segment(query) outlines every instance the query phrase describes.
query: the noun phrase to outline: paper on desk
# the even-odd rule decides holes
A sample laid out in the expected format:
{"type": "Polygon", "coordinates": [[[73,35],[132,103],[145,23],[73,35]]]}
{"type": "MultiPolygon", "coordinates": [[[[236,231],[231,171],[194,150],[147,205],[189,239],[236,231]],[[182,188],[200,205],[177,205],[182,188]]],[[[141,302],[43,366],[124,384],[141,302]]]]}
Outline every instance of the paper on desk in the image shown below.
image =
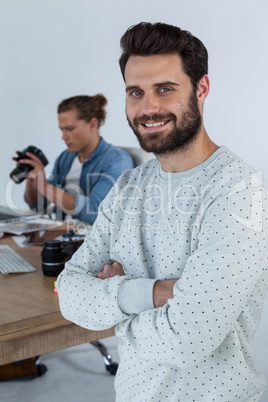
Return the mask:
{"type": "Polygon", "coordinates": [[[27,247],[27,244],[25,243],[27,239],[27,236],[21,235],[20,236],[16,235],[17,236],[12,236],[12,238],[16,244],[20,247],[27,247]]]}
{"type": "Polygon", "coordinates": [[[3,233],[8,233],[18,235],[39,231],[46,230],[62,225],[62,221],[52,221],[51,219],[41,218],[36,218],[38,219],[28,220],[24,222],[10,223],[5,225],[1,227],[1,231],[5,232],[3,233]]]}

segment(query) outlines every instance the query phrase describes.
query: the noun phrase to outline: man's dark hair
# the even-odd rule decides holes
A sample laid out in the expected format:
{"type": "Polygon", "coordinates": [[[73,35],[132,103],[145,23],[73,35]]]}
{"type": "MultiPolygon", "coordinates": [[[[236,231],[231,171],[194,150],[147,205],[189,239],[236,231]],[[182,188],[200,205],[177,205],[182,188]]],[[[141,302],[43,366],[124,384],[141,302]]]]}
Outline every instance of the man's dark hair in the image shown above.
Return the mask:
{"type": "Polygon", "coordinates": [[[189,76],[194,89],[199,81],[204,75],[208,73],[208,54],[207,50],[201,41],[190,33],[175,26],[162,23],[154,23],[142,22],[130,27],[121,38],[120,44],[123,51],[119,61],[120,67],[124,79],[125,77],[125,67],[130,56],[147,56],[165,54],[178,54],[182,61],[184,72],[189,76]]]}

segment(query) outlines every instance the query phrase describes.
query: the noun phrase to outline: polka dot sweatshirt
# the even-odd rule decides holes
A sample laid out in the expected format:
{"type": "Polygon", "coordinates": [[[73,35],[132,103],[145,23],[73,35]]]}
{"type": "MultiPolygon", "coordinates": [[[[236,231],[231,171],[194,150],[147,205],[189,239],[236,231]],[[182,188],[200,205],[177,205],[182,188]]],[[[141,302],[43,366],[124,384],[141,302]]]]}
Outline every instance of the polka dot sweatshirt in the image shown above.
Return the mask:
{"type": "Polygon", "coordinates": [[[254,368],[253,355],[253,338],[261,317],[263,303],[267,288],[268,207],[267,188],[262,179],[261,173],[253,170],[225,147],[221,147],[203,163],[187,171],[176,173],[164,172],[158,160],[154,159],[139,167],[123,174],[100,206],[98,217],[91,231],[58,278],[58,288],[61,311],[65,318],[91,330],[102,330],[116,325],[116,332],[119,342],[120,365],[115,380],[116,402],[133,401],[137,402],[158,401],[208,402],[259,401],[265,387],[265,378],[254,368]],[[173,290],[174,296],[162,308],[153,308],[153,285],[158,280],[178,279],[173,290]],[[126,275],[102,280],[96,277],[106,264],[116,260],[122,264],[126,275]]]}

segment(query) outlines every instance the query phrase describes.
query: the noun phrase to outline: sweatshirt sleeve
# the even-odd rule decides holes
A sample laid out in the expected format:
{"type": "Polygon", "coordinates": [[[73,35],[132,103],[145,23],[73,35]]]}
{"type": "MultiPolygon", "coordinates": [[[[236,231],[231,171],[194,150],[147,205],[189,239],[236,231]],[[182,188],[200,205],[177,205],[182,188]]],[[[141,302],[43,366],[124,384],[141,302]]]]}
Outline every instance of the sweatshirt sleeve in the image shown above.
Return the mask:
{"type": "Polygon", "coordinates": [[[158,279],[144,278],[139,278],[135,279],[130,279],[123,281],[119,289],[118,296],[118,303],[120,307],[125,313],[130,314],[137,314],[143,311],[155,308],[154,307],[153,300],[153,288],[155,283],[158,279]]]}
{"type": "Polygon", "coordinates": [[[250,215],[248,200],[234,193],[231,202],[231,207],[228,197],[215,200],[207,209],[203,216],[202,223],[204,227],[211,227],[209,234],[200,227],[198,238],[198,246],[189,257],[180,278],[174,286],[174,296],[161,308],[146,310],[128,320],[128,325],[120,323],[116,329],[116,334],[124,343],[133,345],[133,353],[142,359],[145,354],[148,358],[160,363],[176,364],[179,368],[200,365],[214,353],[220,353],[220,348],[228,337],[233,337],[234,341],[244,334],[254,334],[260,312],[267,286],[267,234],[267,193],[259,203],[265,203],[265,209],[257,208],[254,212],[255,216],[250,215]]]}
{"type": "MultiPolygon", "coordinates": [[[[102,271],[105,264],[111,264],[109,245],[110,243],[110,235],[108,226],[107,233],[99,234],[97,230],[93,227],[92,232],[87,235],[84,242],[72,257],[70,261],[65,264],[65,268],[59,276],[57,282],[60,308],[62,313],[65,318],[83,327],[93,330],[101,330],[110,328],[129,317],[126,313],[121,310],[118,304],[118,292],[121,284],[128,276],[117,276],[104,280],[97,278],[98,272],[102,271]]],[[[103,224],[107,225],[104,215],[100,215],[95,224],[103,224]]]]}
{"type": "MultiPolygon", "coordinates": [[[[112,262],[109,257],[109,251],[106,252],[106,258],[98,259],[99,253],[103,252],[98,245],[96,253],[89,250],[91,243],[96,241],[96,234],[91,234],[85,241],[74,255],[70,261],[65,264],[65,270],[58,276],[57,285],[61,312],[65,318],[83,327],[93,330],[101,330],[110,328],[115,325],[126,320],[142,311],[154,308],[153,303],[153,286],[157,279],[137,278],[133,278],[126,276],[117,276],[104,280],[102,280],[96,277],[97,273],[101,271],[104,265],[112,262]]],[[[103,235],[100,240],[104,241],[103,235]]]]}

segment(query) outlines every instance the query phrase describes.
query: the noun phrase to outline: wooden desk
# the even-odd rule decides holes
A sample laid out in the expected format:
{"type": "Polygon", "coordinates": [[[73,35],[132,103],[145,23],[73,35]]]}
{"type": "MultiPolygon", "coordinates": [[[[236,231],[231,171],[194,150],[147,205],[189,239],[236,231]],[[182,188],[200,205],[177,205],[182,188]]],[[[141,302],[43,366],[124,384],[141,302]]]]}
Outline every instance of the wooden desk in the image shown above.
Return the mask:
{"type": "Polygon", "coordinates": [[[64,319],[60,312],[58,301],[58,296],[53,291],[55,278],[47,277],[43,275],[41,264],[41,254],[42,247],[36,246],[21,248],[14,242],[10,236],[6,236],[0,240],[0,244],[8,244],[36,268],[37,272],[33,273],[11,274],[5,276],[0,273],[0,365],[9,363],[85,343],[100,339],[114,335],[114,328],[103,331],[91,331],[80,327],[64,319]]]}

